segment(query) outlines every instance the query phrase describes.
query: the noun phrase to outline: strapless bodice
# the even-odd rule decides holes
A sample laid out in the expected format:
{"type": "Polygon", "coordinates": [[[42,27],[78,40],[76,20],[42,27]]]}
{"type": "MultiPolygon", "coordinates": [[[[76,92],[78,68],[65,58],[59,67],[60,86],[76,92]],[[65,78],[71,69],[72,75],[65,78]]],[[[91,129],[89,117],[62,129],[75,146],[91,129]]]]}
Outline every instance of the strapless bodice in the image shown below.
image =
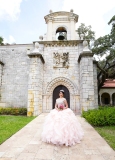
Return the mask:
{"type": "Polygon", "coordinates": [[[65,106],[65,102],[64,104],[65,98],[58,98],[57,100],[56,98],[56,103],[59,107],[61,105],[65,106]]]}

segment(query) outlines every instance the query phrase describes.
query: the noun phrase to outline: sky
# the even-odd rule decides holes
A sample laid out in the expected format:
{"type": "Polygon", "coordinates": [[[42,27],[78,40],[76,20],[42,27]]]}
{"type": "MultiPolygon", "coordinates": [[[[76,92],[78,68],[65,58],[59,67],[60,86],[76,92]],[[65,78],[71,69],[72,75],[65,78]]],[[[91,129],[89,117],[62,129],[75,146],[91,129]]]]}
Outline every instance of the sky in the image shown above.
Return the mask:
{"type": "Polygon", "coordinates": [[[54,12],[59,11],[68,11],[68,12],[72,9],[73,9],[75,14],[79,15],[79,19],[77,24],[76,25],[76,29],[81,23],[85,23],[86,26],[90,25],[92,26],[92,30],[96,32],[96,38],[103,36],[106,34],[109,34],[111,29],[111,25],[108,25],[109,20],[115,15],[115,0],[0,0],[0,34],[4,39],[4,43],[9,43],[24,44],[31,43],[34,41],[38,41],[40,35],[44,35],[47,31],[47,26],[45,23],[44,16],[48,14],[50,9],[54,12]]]}

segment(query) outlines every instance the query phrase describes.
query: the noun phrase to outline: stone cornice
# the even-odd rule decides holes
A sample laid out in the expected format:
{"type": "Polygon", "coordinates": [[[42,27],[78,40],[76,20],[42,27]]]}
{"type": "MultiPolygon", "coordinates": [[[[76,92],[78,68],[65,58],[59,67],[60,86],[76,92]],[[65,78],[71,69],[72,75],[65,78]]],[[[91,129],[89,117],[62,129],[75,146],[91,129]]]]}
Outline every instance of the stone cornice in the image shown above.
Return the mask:
{"type": "Polygon", "coordinates": [[[31,44],[16,44],[4,45],[0,45],[0,49],[6,49],[10,48],[13,49],[11,48],[24,47],[33,47],[33,46],[32,42],[31,44]]]}
{"type": "MultiPolygon", "coordinates": [[[[76,46],[81,43],[83,43],[83,40],[68,40],[66,41],[36,41],[40,44],[42,44],[46,47],[50,47],[61,46],[76,46]]],[[[35,42],[33,42],[35,45],[36,40],[35,42]]]]}
{"type": "Polygon", "coordinates": [[[3,65],[4,67],[4,64],[1,60],[0,62],[0,65],[3,65]]]}
{"type": "Polygon", "coordinates": [[[78,18],[79,16],[78,15],[71,12],[61,11],[57,12],[53,12],[45,16],[44,18],[47,24],[49,20],[55,21],[56,16],[58,19],[58,16],[62,16],[62,17],[59,18],[61,22],[61,18],[63,19],[63,15],[65,18],[65,16],[69,18],[66,20],[70,20],[72,18],[76,21],[74,22],[78,22],[78,18]]]}
{"type": "Polygon", "coordinates": [[[31,53],[27,55],[31,58],[35,57],[39,57],[43,63],[44,65],[45,61],[42,55],[43,54],[38,53],[31,53]]]}
{"type": "Polygon", "coordinates": [[[82,57],[87,57],[85,56],[89,57],[93,57],[94,54],[90,51],[82,51],[84,52],[80,53],[78,60],[79,63],[82,57]]]}

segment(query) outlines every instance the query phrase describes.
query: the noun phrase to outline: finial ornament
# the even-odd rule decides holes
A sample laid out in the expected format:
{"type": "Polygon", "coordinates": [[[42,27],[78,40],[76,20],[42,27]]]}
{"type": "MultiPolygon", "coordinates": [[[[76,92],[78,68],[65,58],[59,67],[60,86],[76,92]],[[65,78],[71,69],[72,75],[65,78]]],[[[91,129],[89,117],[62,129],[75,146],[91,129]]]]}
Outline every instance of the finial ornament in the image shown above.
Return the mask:
{"type": "Polygon", "coordinates": [[[84,38],[84,34],[80,34],[80,39],[83,40],[84,38]]]}
{"type": "Polygon", "coordinates": [[[90,51],[88,44],[88,42],[89,41],[85,40],[83,42],[83,51],[90,51]]]}
{"type": "Polygon", "coordinates": [[[39,36],[39,39],[42,41],[43,40],[43,36],[39,36]]]}
{"type": "Polygon", "coordinates": [[[53,11],[51,10],[49,11],[50,15],[53,11]]]}
{"type": "Polygon", "coordinates": [[[73,13],[74,10],[72,9],[69,11],[73,13]]]}
{"type": "Polygon", "coordinates": [[[35,49],[38,49],[39,47],[39,43],[37,42],[35,42],[35,49]]]}

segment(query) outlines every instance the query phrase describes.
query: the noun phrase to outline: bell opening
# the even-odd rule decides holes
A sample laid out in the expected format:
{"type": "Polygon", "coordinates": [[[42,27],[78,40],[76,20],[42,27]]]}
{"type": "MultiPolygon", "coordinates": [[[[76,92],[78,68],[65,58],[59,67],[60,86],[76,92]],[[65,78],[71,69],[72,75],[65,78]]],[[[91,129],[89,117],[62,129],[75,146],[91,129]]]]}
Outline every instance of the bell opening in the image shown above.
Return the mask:
{"type": "Polygon", "coordinates": [[[59,32],[58,40],[65,40],[65,37],[63,33],[61,32],[59,32]]]}
{"type": "Polygon", "coordinates": [[[63,40],[61,41],[66,40],[67,40],[67,32],[65,28],[63,27],[59,27],[56,31],[56,35],[58,40],[63,40]]]}

